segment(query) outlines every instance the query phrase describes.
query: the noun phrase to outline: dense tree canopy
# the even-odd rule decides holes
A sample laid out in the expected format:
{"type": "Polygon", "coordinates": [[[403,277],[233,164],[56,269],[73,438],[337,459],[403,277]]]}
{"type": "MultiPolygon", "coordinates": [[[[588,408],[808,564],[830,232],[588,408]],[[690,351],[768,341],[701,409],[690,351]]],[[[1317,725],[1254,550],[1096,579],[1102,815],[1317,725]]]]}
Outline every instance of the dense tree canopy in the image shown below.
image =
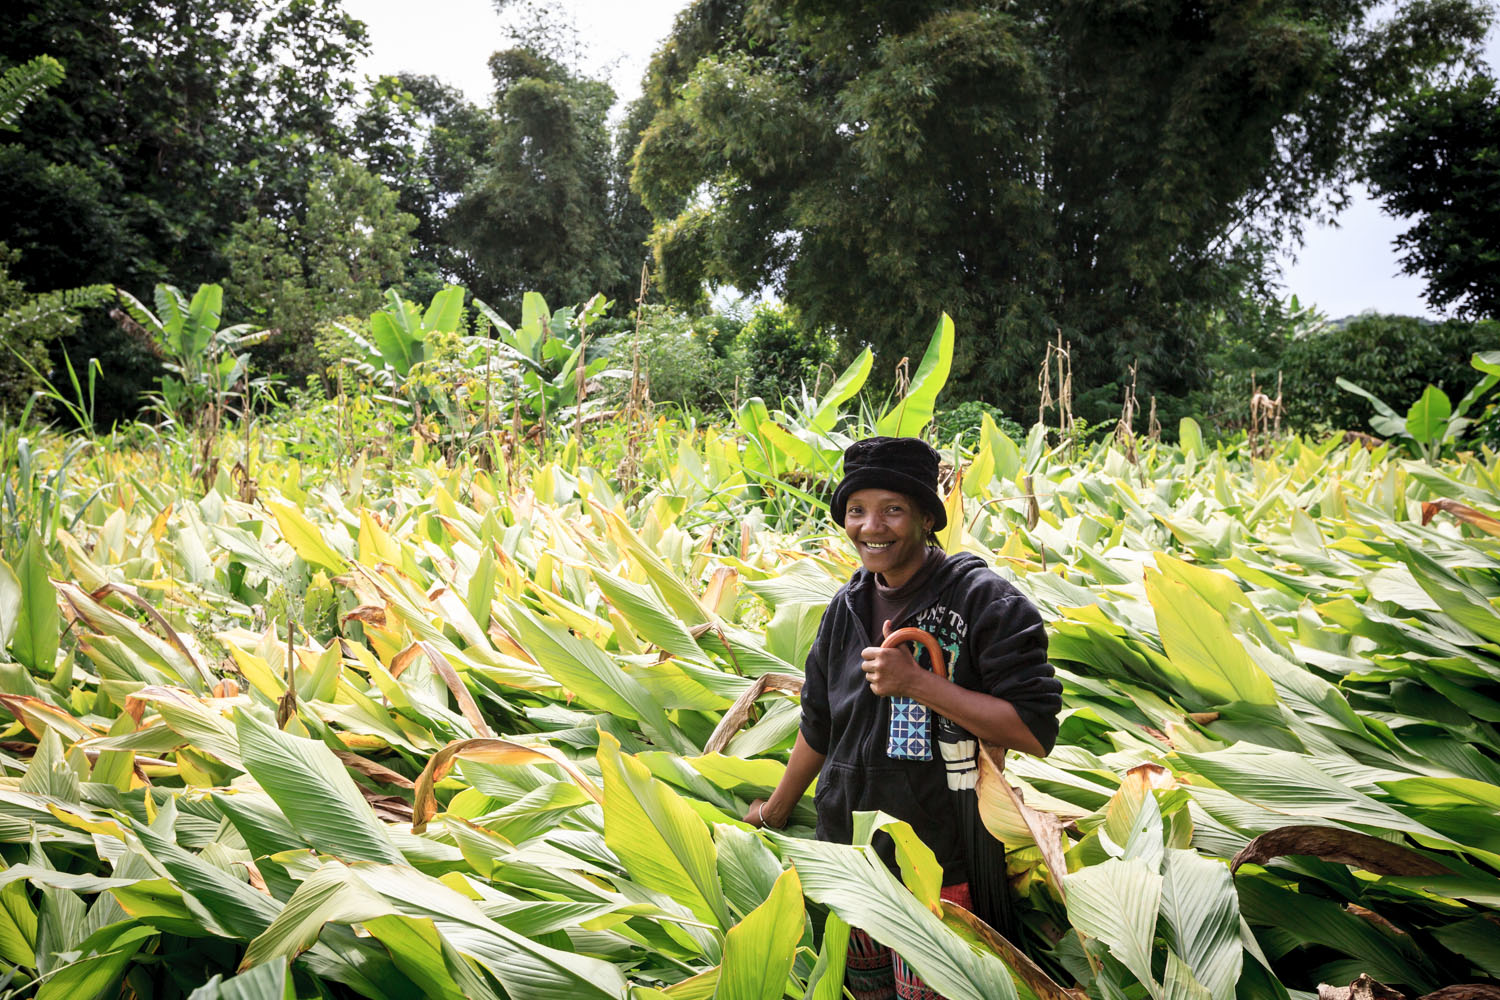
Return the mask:
{"type": "Polygon", "coordinates": [[[1179,0],[988,3],[884,2],[853,7],[824,0],[701,0],[680,17],[673,35],[654,60],[646,91],[657,111],[638,151],[634,182],[657,221],[653,239],[668,289],[681,298],[697,296],[703,283],[774,288],[813,322],[880,349],[891,362],[915,351],[938,309],[948,310],[967,333],[954,371],[967,388],[1013,409],[1030,400],[1044,341],[1060,333],[1072,342],[1079,388],[1104,387],[1139,359],[1142,391],[1181,395],[1204,375],[1193,339],[1204,312],[1260,272],[1264,250],[1293,236],[1330,184],[1336,205],[1372,115],[1482,38],[1488,10],[1472,0],[1402,3],[1388,21],[1372,25],[1373,0],[1202,5],[1179,0]]]}
{"type": "Polygon", "coordinates": [[[1426,299],[1433,308],[1475,318],[1500,318],[1500,100],[1493,78],[1477,74],[1450,87],[1427,89],[1401,105],[1376,137],[1369,159],[1369,176],[1389,215],[1413,220],[1410,228],[1397,239],[1405,272],[1427,278],[1426,299]]]}
{"type": "Polygon", "coordinates": [[[188,284],[222,276],[222,239],[252,204],[266,215],[297,215],[313,158],[342,142],[339,116],[357,97],[351,78],[353,62],[365,44],[363,24],[343,14],[339,0],[170,0],[115,0],[105,5],[74,0],[12,0],[0,25],[0,65],[15,64],[45,53],[64,65],[67,77],[28,108],[22,140],[0,147],[0,217],[7,219],[6,240],[23,254],[15,273],[37,288],[108,280],[144,293],[158,279],[188,284]]]}
{"type": "Polygon", "coordinates": [[[615,300],[630,301],[645,256],[649,219],[628,186],[628,148],[633,147],[633,135],[617,144],[607,118],[616,96],[607,84],[573,69],[549,55],[523,46],[495,52],[490,63],[496,86],[493,106],[476,110],[431,81],[413,81],[434,125],[424,155],[435,210],[425,213],[435,242],[445,246],[444,263],[462,283],[488,302],[517,311],[524,291],[538,290],[552,302],[582,301],[599,290],[615,300]]]}
{"type": "Polygon", "coordinates": [[[305,213],[284,226],[255,212],[237,226],[225,250],[228,266],[226,289],[240,314],[277,333],[268,345],[272,368],[299,382],[323,368],[315,350],[315,330],[321,321],[344,315],[364,316],[380,307],[384,289],[403,284],[416,218],[399,210],[396,193],[358,163],[338,157],[327,160],[308,187],[305,213]]]}

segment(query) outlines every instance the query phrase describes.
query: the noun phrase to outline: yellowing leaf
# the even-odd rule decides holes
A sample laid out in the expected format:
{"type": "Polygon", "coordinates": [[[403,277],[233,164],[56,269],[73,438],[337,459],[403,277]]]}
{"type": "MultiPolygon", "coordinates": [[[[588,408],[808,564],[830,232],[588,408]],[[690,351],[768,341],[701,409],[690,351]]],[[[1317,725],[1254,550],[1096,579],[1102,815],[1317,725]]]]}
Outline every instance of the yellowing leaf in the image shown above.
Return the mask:
{"type": "Polygon", "coordinates": [[[1276,691],[1270,679],[1254,662],[1220,615],[1188,586],[1148,569],[1145,574],[1147,596],[1155,612],[1162,643],[1172,666],[1179,672],[1179,677],[1170,679],[1200,695],[1208,705],[1218,706],[1239,702],[1269,707],[1277,704],[1276,691]]]}
{"type": "Polygon", "coordinates": [[[275,502],[267,502],[266,507],[271,511],[279,526],[282,536],[298,555],[309,564],[324,568],[335,574],[344,573],[348,567],[348,561],[330,545],[316,526],[296,508],[289,505],[275,502]]]}

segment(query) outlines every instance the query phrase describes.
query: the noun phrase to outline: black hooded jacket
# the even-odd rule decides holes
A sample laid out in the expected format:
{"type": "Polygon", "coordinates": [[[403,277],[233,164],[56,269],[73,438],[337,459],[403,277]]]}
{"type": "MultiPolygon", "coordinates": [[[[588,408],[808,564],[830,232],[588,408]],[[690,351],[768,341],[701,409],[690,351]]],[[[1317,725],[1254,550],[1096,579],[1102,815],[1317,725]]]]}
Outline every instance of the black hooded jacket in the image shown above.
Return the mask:
{"type": "MultiPolygon", "coordinates": [[[[880,644],[864,624],[875,577],[861,568],[833,597],[809,653],[801,702],[801,732],[809,746],[826,756],[815,794],[818,839],[849,844],[852,836],[852,812],[877,809],[910,823],[919,837],[935,852],[947,886],[968,880],[962,837],[940,754],[928,762],[887,756],[890,699],[872,694],[861,670],[861,650],[880,644]]],[[[973,554],[949,555],[892,629],[913,626],[932,633],[946,652],[950,678],[960,686],[1008,700],[1042,746],[1050,752],[1058,733],[1061,687],[1047,658],[1047,637],[1041,617],[1029,600],[973,554]]],[[[874,847],[894,870],[894,844],[886,835],[878,833],[874,847]]],[[[918,661],[928,667],[925,651],[918,661]]]]}

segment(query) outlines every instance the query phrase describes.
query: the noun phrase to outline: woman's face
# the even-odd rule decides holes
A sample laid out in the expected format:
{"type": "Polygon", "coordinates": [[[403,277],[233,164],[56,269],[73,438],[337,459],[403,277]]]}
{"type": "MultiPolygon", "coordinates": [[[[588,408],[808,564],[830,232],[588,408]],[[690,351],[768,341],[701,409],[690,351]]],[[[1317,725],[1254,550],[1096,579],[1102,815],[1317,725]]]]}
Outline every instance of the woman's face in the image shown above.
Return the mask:
{"type": "Polygon", "coordinates": [[[921,567],[925,559],[926,538],[934,519],[923,513],[915,500],[907,495],[877,488],[858,490],[848,498],[845,510],[845,531],[854,544],[865,569],[882,577],[887,586],[898,587],[907,582],[921,567]]]}

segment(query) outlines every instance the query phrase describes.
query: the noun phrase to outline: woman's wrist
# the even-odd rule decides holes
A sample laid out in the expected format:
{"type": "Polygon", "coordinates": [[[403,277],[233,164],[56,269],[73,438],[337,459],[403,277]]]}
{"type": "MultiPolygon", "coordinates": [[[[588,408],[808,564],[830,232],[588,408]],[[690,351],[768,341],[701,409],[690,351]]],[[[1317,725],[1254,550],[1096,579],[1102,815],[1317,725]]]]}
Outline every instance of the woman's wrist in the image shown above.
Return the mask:
{"type": "Polygon", "coordinates": [[[774,829],[783,829],[786,824],[786,817],[780,817],[778,822],[778,815],[775,811],[768,808],[771,802],[761,802],[758,818],[762,827],[774,829]]]}

